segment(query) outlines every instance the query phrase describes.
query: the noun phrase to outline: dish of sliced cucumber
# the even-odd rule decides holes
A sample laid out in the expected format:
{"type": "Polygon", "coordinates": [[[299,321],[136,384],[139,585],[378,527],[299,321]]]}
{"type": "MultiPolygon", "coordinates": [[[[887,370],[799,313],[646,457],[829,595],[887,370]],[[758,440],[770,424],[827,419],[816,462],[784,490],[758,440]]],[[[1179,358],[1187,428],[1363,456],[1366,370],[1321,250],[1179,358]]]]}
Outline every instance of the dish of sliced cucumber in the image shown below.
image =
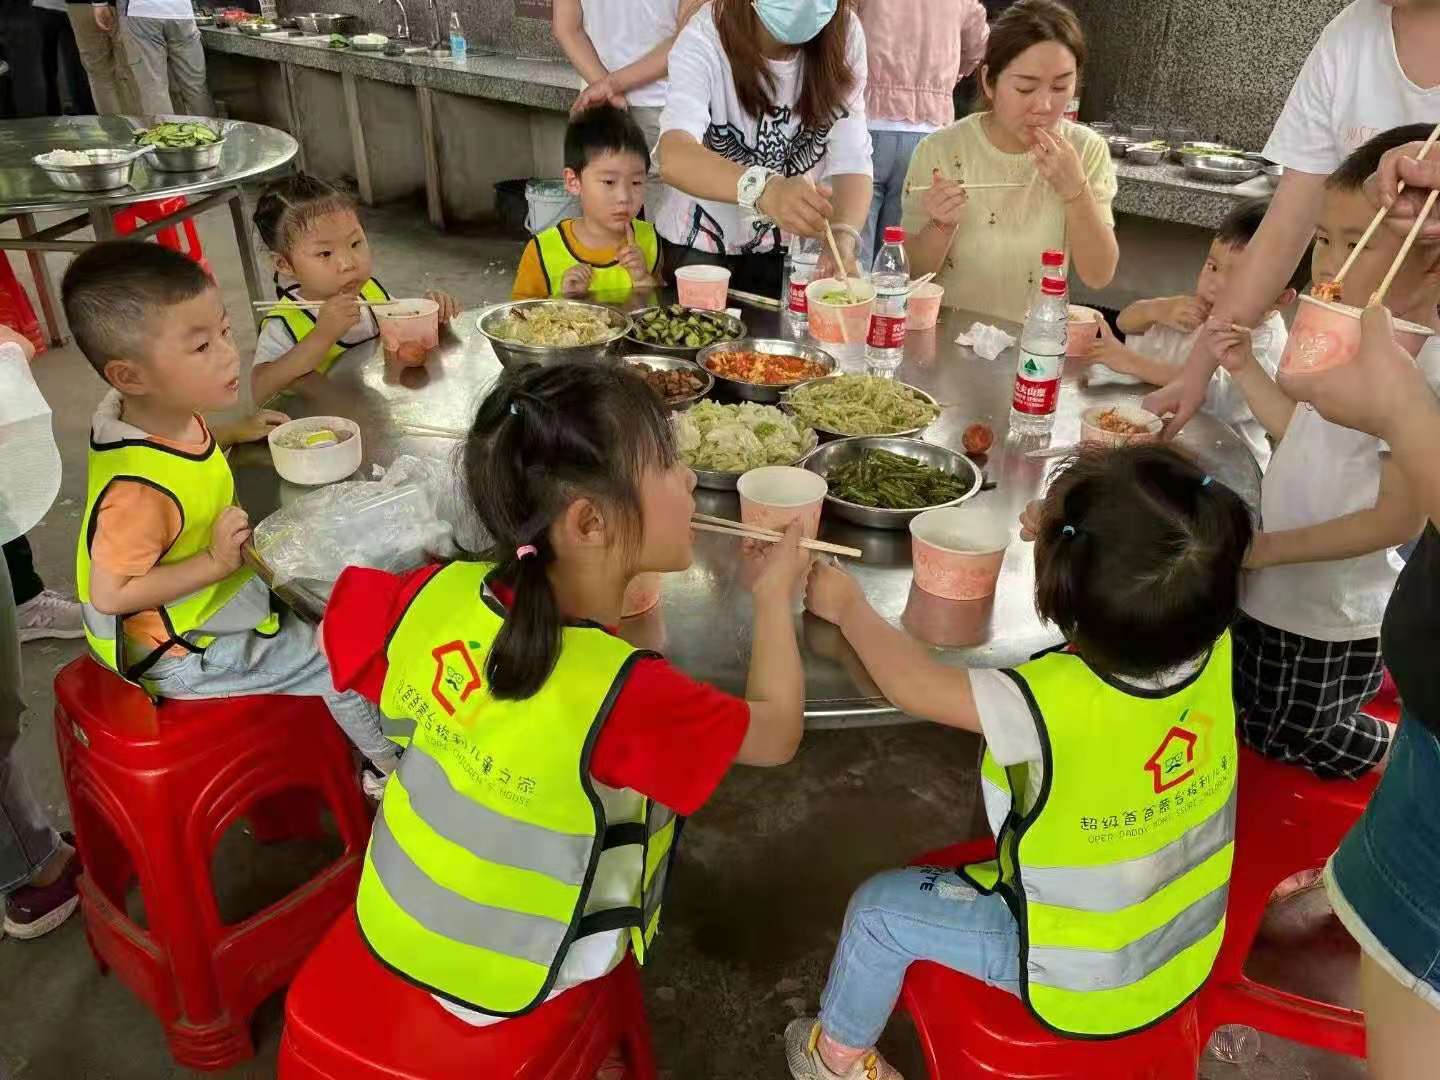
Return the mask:
{"type": "Polygon", "coordinates": [[[635,318],[632,338],[644,343],[675,348],[699,348],[735,337],[733,328],[725,317],[676,304],[665,307],[651,308],[635,318]]]}

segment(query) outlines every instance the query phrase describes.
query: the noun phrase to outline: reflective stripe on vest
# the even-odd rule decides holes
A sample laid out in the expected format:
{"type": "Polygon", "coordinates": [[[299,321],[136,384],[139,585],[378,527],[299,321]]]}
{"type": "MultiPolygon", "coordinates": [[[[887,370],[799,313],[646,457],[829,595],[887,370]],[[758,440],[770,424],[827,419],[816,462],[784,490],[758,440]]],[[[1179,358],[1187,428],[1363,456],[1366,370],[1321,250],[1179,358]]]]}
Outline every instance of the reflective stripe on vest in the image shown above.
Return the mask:
{"type": "MultiPolygon", "coordinates": [[[[579,257],[571,247],[570,238],[558,223],[536,235],[537,251],[551,297],[562,296],[562,281],[565,273],[576,266],[584,264],[593,267],[589,291],[597,293],[623,292],[633,287],[628,271],[616,261],[600,264],[592,263],[579,257]]],[[[647,270],[653,274],[658,262],[658,240],[653,224],[637,219],[632,222],[636,244],[641,250],[647,270]]]]}
{"type": "MultiPolygon", "coordinates": [[[[286,329],[297,344],[317,326],[317,313],[297,306],[295,300],[287,296],[265,311],[264,320],[277,319],[286,329]]],[[[359,295],[361,299],[373,303],[381,303],[391,300],[390,295],[376,279],[371,278],[362,285],[359,295]]],[[[353,342],[347,345],[337,344],[330,347],[316,370],[325,375],[348,349],[365,342],[353,342]]],[[[364,341],[374,340],[375,334],[364,341]]]]}
{"type": "Polygon", "coordinates": [[[1203,669],[1182,686],[1152,695],[1111,684],[1092,672],[1077,655],[1049,653],[1010,673],[1029,698],[1041,737],[1045,774],[1035,805],[1026,809],[1028,766],[1000,767],[987,751],[981,770],[989,810],[1008,812],[998,838],[996,861],[962,868],[975,885],[1004,894],[1022,928],[1021,996],[1039,1020],[1053,1030],[1072,1036],[1107,1037],[1129,1033],[1162,1019],[1192,995],[1206,979],[1223,938],[1235,823],[1236,740],[1230,677],[1231,647],[1228,634],[1217,642],[1203,669]]]}
{"type": "Polygon", "coordinates": [[[208,550],[215,518],[234,501],[234,484],[229,465],[212,437],[205,451],[191,454],[147,440],[126,440],[105,444],[96,443],[92,437],[88,459],[87,501],[77,546],[76,577],[88,644],[100,663],[135,683],[158,658],[177,645],[196,652],[211,644],[216,634],[254,631],[268,636],[279,630],[278,616],[270,610],[269,595],[252,570],[243,566],[218,582],[156,609],[170,638],[144,657],[128,656],[122,616],[103,614],[90,603],[91,549],[97,524],[96,511],[112,482],[129,482],[147,485],[174,500],[181,519],[181,531],[157,565],[175,564],[208,550]]]}
{"type": "Polygon", "coordinates": [[[388,736],[409,746],[389,781],[360,882],[357,910],[361,931],[377,957],[402,976],[469,1008],[501,1016],[521,1015],[546,999],[573,941],[588,934],[629,930],[632,945],[641,960],[658,920],[677,823],[673,815],[636,795],[602,789],[589,776],[589,758],[596,736],[635,659],[645,655],[597,627],[567,626],[555,670],[537,694],[524,701],[503,701],[490,696],[483,680],[487,650],[502,628],[504,613],[486,587],[487,564],[455,563],[436,573],[418,592],[390,637],[381,706],[388,736]],[[591,892],[603,854],[604,865],[618,870],[624,899],[597,906],[591,892]],[[606,821],[606,804],[635,808],[628,820],[606,821]]]}

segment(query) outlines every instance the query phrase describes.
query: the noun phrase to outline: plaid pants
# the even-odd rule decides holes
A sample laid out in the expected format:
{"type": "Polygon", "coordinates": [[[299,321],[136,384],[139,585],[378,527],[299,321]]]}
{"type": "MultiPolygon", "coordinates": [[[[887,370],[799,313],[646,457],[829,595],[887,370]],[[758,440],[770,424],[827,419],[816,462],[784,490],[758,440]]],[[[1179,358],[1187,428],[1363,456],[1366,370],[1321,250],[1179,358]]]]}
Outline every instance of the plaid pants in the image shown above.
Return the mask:
{"type": "Polygon", "coordinates": [[[1356,778],[1382,761],[1394,734],[1391,726],[1360,711],[1380,688],[1383,668],[1378,638],[1333,642],[1312,639],[1267,625],[1241,614],[1232,628],[1234,648],[1233,687],[1240,735],[1249,746],[1268,757],[1304,766],[1323,778],[1356,778]]]}

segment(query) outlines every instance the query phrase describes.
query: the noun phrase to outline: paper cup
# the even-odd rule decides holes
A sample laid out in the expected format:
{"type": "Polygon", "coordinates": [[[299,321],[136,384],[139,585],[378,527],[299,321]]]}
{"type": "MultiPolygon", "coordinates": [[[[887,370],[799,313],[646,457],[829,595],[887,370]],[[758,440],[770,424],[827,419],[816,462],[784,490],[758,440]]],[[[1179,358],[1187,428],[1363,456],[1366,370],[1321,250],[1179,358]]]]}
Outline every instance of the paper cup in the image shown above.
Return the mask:
{"type": "Polygon", "coordinates": [[[865,346],[876,293],[870,283],[855,278],[849,279],[849,288],[858,299],[855,303],[832,302],[821,298],[828,294],[844,294],[846,283],[836,278],[822,278],[811,282],[806,289],[810,333],[819,342],[865,346]]]}
{"type": "Polygon", "coordinates": [[[918,639],[936,647],[957,648],[973,646],[989,640],[994,603],[993,595],[970,601],[948,600],[927,592],[912,582],[901,620],[902,626],[918,639]]]}
{"type": "MultiPolygon", "coordinates": [[[[1361,309],[1341,303],[1327,301],[1307,295],[1300,297],[1300,304],[1278,370],[1285,374],[1310,374],[1349,364],[1358,354],[1361,336],[1361,309]]],[[[1394,338],[1412,357],[1418,354],[1431,332],[1428,328],[1401,320],[1394,320],[1394,338]]]]}
{"type": "Polygon", "coordinates": [[[675,272],[679,303],[684,306],[708,310],[723,310],[726,305],[731,274],[729,269],[719,266],[701,265],[679,267],[675,272]]]}
{"type": "Polygon", "coordinates": [[[788,466],[773,466],[752,470],[740,476],[737,486],[740,502],[742,523],[782,533],[792,521],[800,520],[805,538],[815,539],[818,533],[823,501],[829,486],[824,478],[806,469],[788,466]]]}
{"type": "Polygon", "coordinates": [[[417,299],[396,302],[373,308],[383,346],[386,352],[407,364],[420,364],[425,361],[427,352],[439,345],[439,305],[435,300],[417,299]]]}
{"type": "Polygon", "coordinates": [[[910,294],[907,304],[907,330],[914,331],[931,329],[936,325],[944,295],[944,287],[932,281],[919,286],[910,294]]]}
{"type": "Polygon", "coordinates": [[[660,598],[662,575],[657,572],[643,572],[631,579],[624,594],[621,617],[627,619],[639,616],[653,609],[658,603],[660,598]]]}
{"type": "Polygon", "coordinates": [[[1123,404],[1111,406],[1097,406],[1086,409],[1081,415],[1081,442],[1116,447],[1157,441],[1163,428],[1163,419],[1137,406],[1123,404]],[[1145,426],[1146,432],[1133,434],[1109,431],[1098,425],[1100,415],[1112,412],[1119,418],[1133,424],[1145,426]]]}
{"type": "Polygon", "coordinates": [[[1095,309],[1078,305],[1070,305],[1067,327],[1067,357],[1083,357],[1100,334],[1100,323],[1103,319],[1103,315],[1095,309]]]}
{"type": "Polygon", "coordinates": [[[987,512],[965,507],[944,507],[923,512],[910,522],[914,584],[927,593],[949,600],[976,600],[993,595],[1011,536],[1009,527],[996,516],[987,512]]]}

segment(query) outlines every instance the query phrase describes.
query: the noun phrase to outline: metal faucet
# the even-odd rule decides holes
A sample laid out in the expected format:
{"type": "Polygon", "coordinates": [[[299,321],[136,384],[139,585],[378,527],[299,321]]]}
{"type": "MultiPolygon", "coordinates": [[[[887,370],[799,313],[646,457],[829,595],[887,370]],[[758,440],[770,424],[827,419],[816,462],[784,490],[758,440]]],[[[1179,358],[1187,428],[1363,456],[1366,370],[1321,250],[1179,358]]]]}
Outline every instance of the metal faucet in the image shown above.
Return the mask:
{"type": "MultiPolygon", "coordinates": [[[[402,39],[408,41],[410,40],[410,29],[408,21],[408,15],[404,5],[403,0],[392,0],[399,10],[400,16],[400,27],[402,39]]],[[[381,0],[382,6],[385,0],[381,0]]]]}
{"type": "Polygon", "coordinates": [[[442,34],[437,0],[428,0],[433,22],[433,35],[430,44],[432,49],[439,48],[445,40],[442,34]]]}

